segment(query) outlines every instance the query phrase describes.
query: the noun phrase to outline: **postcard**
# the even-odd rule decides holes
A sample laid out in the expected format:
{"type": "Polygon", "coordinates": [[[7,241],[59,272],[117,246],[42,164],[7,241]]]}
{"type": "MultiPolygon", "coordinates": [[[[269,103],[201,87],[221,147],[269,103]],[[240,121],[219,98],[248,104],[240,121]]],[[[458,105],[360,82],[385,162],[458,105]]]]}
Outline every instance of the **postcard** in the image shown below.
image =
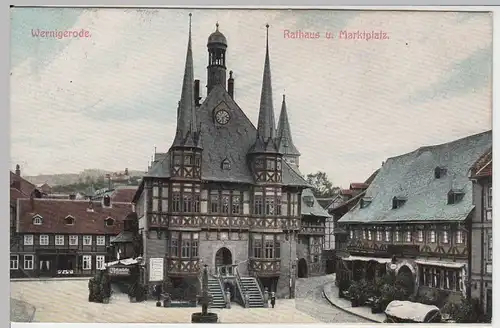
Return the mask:
{"type": "Polygon", "coordinates": [[[465,323],[492,322],[492,13],[484,12],[361,10],[113,8],[11,7],[10,92],[11,113],[10,232],[11,322],[110,323],[465,323]]]}

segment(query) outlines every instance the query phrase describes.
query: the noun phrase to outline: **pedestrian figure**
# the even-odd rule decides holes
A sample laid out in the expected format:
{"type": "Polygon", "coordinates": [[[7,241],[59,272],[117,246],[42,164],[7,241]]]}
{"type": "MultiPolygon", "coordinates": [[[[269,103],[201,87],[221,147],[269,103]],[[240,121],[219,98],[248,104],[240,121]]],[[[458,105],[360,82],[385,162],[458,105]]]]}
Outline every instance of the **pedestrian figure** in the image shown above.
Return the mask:
{"type": "Polygon", "coordinates": [[[271,292],[271,303],[273,309],[275,307],[276,299],[275,292],[271,292]]]}

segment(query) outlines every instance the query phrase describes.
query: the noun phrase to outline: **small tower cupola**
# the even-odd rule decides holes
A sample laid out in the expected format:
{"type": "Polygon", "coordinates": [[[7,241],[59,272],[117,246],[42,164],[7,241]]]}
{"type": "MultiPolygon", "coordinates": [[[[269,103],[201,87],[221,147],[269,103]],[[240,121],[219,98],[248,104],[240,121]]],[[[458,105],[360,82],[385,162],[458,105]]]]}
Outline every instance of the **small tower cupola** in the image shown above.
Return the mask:
{"type": "Polygon", "coordinates": [[[216,23],[216,30],[209,36],[207,44],[208,52],[207,83],[207,96],[215,85],[220,85],[226,89],[226,60],[227,40],[225,36],[219,31],[219,25],[220,24],[216,23]]]}

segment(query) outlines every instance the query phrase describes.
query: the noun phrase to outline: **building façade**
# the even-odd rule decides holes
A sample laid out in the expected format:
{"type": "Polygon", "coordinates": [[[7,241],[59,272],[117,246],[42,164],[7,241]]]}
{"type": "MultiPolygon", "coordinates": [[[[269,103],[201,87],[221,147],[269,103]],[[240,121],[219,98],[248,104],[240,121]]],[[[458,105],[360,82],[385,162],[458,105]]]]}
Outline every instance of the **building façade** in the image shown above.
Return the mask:
{"type": "Polygon", "coordinates": [[[475,209],[472,219],[471,236],[471,254],[470,258],[471,282],[471,298],[479,300],[482,310],[486,317],[485,320],[491,322],[492,312],[492,286],[493,272],[492,268],[493,252],[493,230],[492,225],[493,221],[492,212],[493,203],[492,192],[492,151],[490,148],[472,167],[470,173],[470,178],[473,183],[473,194],[475,209]]]}
{"type": "Polygon", "coordinates": [[[492,146],[492,133],[488,131],[444,144],[420,148],[410,153],[388,159],[384,164],[360,200],[338,221],[348,233],[347,255],[343,259],[343,265],[351,279],[372,278],[378,273],[389,272],[408,276],[413,283],[413,294],[434,298],[441,305],[445,302],[467,297],[470,289],[471,269],[469,262],[473,247],[470,236],[472,219],[480,209],[474,199],[473,184],[469,178],[470,168],[492,146]]]}
{"type": "MultiPolygon", "coordinates": [[[[261,286],[276,292],[278,297],[292,297],[299,264],[303,275],[322,274],[323,266],[320,258],[324,234],[324,219],[329,216],[317,203],[312,193],[302,195],[303,190],[310,187],[298,170],[299,152],[293,144],[284,95],[277,129],[273,105],[269,44],[266,39],[265,60],[258,123],[256,128],[234,100],[234,80],[230,71],[226,84],[226,52],[228,44],[225,36],[220,32],[217,24],[216,30],[208,38],[207,96],[201,103],[199,80],[194,80],[190,28],[181,97],[177,110],[177,127],[173,143],[168,152],[156,154],[147,174],[143,178],[134,199],[135,206],[143,239],[144,258],[149,271],[152,259],[163,261],[162,279],[167,285],[196,284],[201,267],[207,264],[212,273],[222,266],[233,265],[241,276],[251,276],[257,278],[261,286]],[[301,212],[307,213],[302,219],[301,212]]],[[[145,281],[152,284],[151,277],[146,274],[145,281]]]]}

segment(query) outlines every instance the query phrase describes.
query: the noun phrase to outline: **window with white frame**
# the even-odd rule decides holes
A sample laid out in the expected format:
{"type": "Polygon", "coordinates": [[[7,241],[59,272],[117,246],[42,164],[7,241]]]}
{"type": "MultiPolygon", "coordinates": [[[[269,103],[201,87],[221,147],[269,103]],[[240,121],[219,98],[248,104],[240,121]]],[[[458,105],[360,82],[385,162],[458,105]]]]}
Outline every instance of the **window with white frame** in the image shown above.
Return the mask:
{"type": "Polygon", "coordinates": [[[32,255],[24,255],[24,264],[23,268],[27,270],[33,270],[34,262],[34,256],[32,255]]]}
{"type": "Polygon", "coordinates": [[[370,240],[371,242],[372,238],[372,231],[370,230],[368,230],[368,240],[370,240]]]}
{"type": "Polygon", "coordinates": [[[82,258],[83,270],[91,270],[92,268],[92,266],[91,255],[83,255],[82,258]]]}
{"type": "Polygon", "coordinates": [[[399,231],[395,231],[394,234],[394,241],[396,242],[400,242],[401,238],[401,232],[399,231]]]}
{"type": "Polygon", "coordinates": [[[24,245],[33,245],[34,240],[33,235],[24,235],[24,245]]]}
{"type": "Polygon", "coordinates": [[[352,229],[349,231],[349,235],[351,240],[354,239],[354,231],[352,229]]]}
{"type": "Polygon", "coordinates": [[[441,242],[447,244],[449,241],[448,231],[444,230],[443,232],[442,230],[442,235],[441,242]]]}
{"type": "Polygon", "coordinates": [[[386,242],[390,242],[390,236],[391,232],[390,230],[386,230],[385,233],[385,240],[386,242]]]}
{"type": "Polygon", "coordinates": [[[83,237],[83,245],[89,246],[87,245],[92,245],[92,236],[86,235],[84,236],[83,237]]]}
{"type": "Polygon", "coordinates": [[[487,190],[487,208],[492,208],[492,188],[490,185],[487,190]]]}
{"type": "Polygon", "coordinates": [[[19,256],[17,255],[11,255],[10,258],[10,270],[17,270],[19,267],[19,256]]]}
{"type": "Polygon", "coordinates": [[[40,245],[48,245],[49,243],[49,236],[47,235],[40,235],[39,238],[40,245]]]}
{"type": "Polygon", "coordinates": [[[105,244],[105,236],[97,236],[96,239],[96,244],[99,246],[104,246],[105,244]]]}
{"type": "Polygon", "coordinates": [[[492,234],[489,234],[488,236],[487,245],[488,249],[487,250],[487,261],[492,261],[493,241],[492,243],[492,234]]]}
{"type": "Polygon", "coordinates": [[[363,238],[364,240],[368,238],[367,237],[366,229],[363,229],[363,238]]]}
{"type": "Polygon", "coordinates": [[[64,245],[64,235],[56,235],[55,238],[55,245],[64,245]]]}
{"type": "Polygon", "coordinates": [[[103,255],[97,255],[96,258],[96,269],[101,270],[99,269],[104,269],[105,265],[105,256],[103,255]]]}
{"type": "Polygon", "coordinates": [[[423,242],[424,240],[424,231],[422,230],[418,230],[417,234],[417,238],[418,242],[423,242]]]}
{"type": "Polygon", "coordinates": [[[455,243],[458,244],[464,244],[465,242],[465,235],[463,231],[464,230],[458,230],[457,232],[456,230],[455,243]]]}
{"type": "Polygon", "coordinates": [[[429,237],[428,241],[431,243],[435,243],[436,241],[436,231],[432,230],[430,231],[429,232],[429,237]]]}
{"type": "Polygon", "coordinates": [[[378,241],[382,241],[382,237],[383,235],[381,230],[378,230],[376,233],[376,240],[378,241]]]}
{"type": "Polygon", "coordinates": [[[412,232],[410,231],[406,231],[405,236],[405,242],[412,242],[412,232]]]}
{"type": "Polygon", "coordinates": [[[69,245],[73,246],[78,245],[78,236],[76,235],[70,235],[69,238],[69,245]]]}

